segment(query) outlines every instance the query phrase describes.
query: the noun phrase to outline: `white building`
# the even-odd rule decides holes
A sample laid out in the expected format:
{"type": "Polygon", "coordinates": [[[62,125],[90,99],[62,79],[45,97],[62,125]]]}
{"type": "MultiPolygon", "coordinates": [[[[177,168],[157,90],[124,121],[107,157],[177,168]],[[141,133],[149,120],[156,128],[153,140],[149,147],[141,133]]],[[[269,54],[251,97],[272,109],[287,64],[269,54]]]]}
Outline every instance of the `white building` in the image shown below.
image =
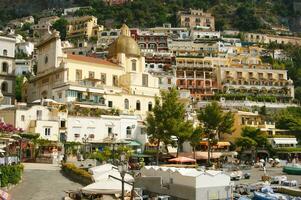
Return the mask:
{"type": "Polygon", "coordinates": [[[191,38],[191,39],[196,40],[215,40],[220,39],[221,35],[220,32],[216,31],[210,31],[196,30],[192,30],[190,34],[191,38]]]}
{"type": "Polygon", "coordinates": [[[69,115],[67,119],[67,141],[82,142],[82,138],[86,137],[90,138],[88,140],[89,143],[104,143],[109,140],[113,137],[115,141],[122,141],[126,140],[130,141],[135,140],[144,145],[147,141],[147,135],[145,131],[145,127],[139,117],[132,115],[122,115],[116,116],[106,115],[102,115],[99,117],[72,116],[69,115]]]}
{"type": "Polygon", "coordinates": [[[53,141],[59,141],[60,137],[61,126],[61,122],[66,120],[67,113],[59,112],[53,108],[49,108],[45,106],[40,105],[36,105],[29,107],[25,105],[21,106],[21,105],[13,107],[2,109],[0,111],[0,115],[2,119],[5,123],[12,124],[14,127],[23,129],[25,132],[34,133],[38,133],[42,139],[45,139],[53,141]]]}
{"type": "Polygon", "coordinates": [[[14,60],[15,56],[15,47],[16,39],[13,37],[4,36],[0,36],[0,68],[1,66],[0,73],[0,80],[1,92],[4,97],[4,98],[2,102],[0,100],[0,104],[12,104],[14,103],[15,95],[15,78],[14,74],[15,66],[14,60]]]}
{"type": "Polygon", "coordinates": [[[287,138],[277,138],[277,136],[274,138],[269,138],[269,140],[273,148],[296,148],[296,146],[298,143],[297,139],[293,137],[287,138]]]}
{"type": "Polygon", "coordinates": [[[34,49],[34,43],[26,41],[21,41],[21,42],[16,44],[16,53],[21,53],[21,52],[25,54],[28,57],[32,56],[34,49]]]}
{"type": "Polygon", "coordinates": [[[230,180],[230,176],[221,171],[214,171],[210,170],[206,171],[199,171],[195,169],[181,168],[164,167],[152,166],[146,166],[140,170],[141,176],[135,181],[135,186],[140,187],[147,191],[160,195],[168,195],[174,198],[182,199],[195,200],[201,200],[218,199],[223,200],[231,198],[232,189],[231,188],[232,184],[230,180]]]}
{"type": "Polygon", "coordinates": [[[15,74],[16,76],[25,75],[28,73],[32,73],[32,60],[28,59],[16,59],[15,62],[15,74]]]}

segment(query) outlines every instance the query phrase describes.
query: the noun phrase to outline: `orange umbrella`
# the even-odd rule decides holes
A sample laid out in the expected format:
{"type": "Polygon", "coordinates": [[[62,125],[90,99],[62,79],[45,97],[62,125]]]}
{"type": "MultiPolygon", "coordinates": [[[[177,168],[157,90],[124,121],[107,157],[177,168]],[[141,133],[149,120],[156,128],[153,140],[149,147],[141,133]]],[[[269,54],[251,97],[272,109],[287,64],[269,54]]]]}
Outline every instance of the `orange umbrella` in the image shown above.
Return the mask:
{"type": "Polygon", "coordinates": [[[194,162],[195,164],[196,160],[191,158],[185,157],[176,157],[178,158],[174,158],[167,160],[170,162],[185,163],[190,163],[194,162]]]}

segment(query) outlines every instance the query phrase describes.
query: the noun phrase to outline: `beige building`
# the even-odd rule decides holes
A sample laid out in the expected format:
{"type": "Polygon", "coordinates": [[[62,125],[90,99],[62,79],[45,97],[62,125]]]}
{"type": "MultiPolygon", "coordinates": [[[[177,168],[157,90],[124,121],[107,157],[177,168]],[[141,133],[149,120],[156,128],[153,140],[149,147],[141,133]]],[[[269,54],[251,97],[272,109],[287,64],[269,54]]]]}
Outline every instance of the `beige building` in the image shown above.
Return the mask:
{"type": "Polygon", "coordinates": [[[216,68],[214,66],[211,59],[209,58],[186,57],[182,56],[176,58],[176,84],[179,89],[184,90],[190,90],[190,96],[197,98],[201,98],[205,96],[211,96],[214,94],[214,90],[217,90],[216,78],[215,73],[216,68]]]}
{"type": "Polygon", "coordinates": [[[250,93],[255,94],[267,95],[276,97],[278,101],[283,98],[286,99],[294,99],[294,88],[292,80],[288,79],[286,70],[274,70],[270,65],[255,65],[251,66],[245,65],[234,65],[219,67],[217,71],[217,79],[218,87],[222,89],[224,92],[232,94],[237,94],[237,93],[249,95],[250,93]]]}
{"type": "Polygon", "coordinates": [[[85,39],[90,39],[91,37],[95,37],[97,40],[98,34],[99,32],[103,30],[103,26],[97,24],[97,18],[93,16],[83,16],[81,17],[77,17],[67,18],[69,25],[67,25],[67,39],[78,38],[85,39]]]}
{"type": "Polygon", "coordinates": [[[59,34],[56,32],[46,40],[41,43],[37,46],[38,52],[37,58],[38,64],[37,76],[30,80],[27,90],[27,101],[30,102],[42,98],[50,98],[60,102],[72,102],[79,105],[86,106],[91,105],[106,108],[115,108],[127,113],[132,113],[145,115],[147,111],[151,110],[154,104],[154,97],[159,94],[158,78],[153,77],[151,74],[145,72],[145,59],[141,56],[139,46],[132,37],[131,39],[129,29],[125,24],[121,29],[121,34],[109,48],[109,61],[84,56],[64,54],[62,53],[61,42],[59,38],[59,34]]]}
{"type": "Polygon", "coordinates": [[[58,16],[51,16],[49,17],[40,18],[38,22],[38,23],[32,26],[33,31],[33,35],[35,39],[41,39],[46,33],[47,35],[51,27],[54,22],[60,19],[58,16]]]}
{"type": "Polygon", "coordinates": [[[180,26],[183,27],[195,28],[196,27],[208,30],[214,31],[215,29],[215,20],[214,15],[213,17],[211,13],[204,12],[203,10],[198,10],[190,9],[190,10],[186,12],[184,11],[179,12],[178,15],[180,22],[180,26]]]}
{"type": "Polygon", "coordinates": [[[244,36],[246,41],[251,42],[268,44],[273,42],[279,44],[286,44],[301,45],[301,37],[288,36],[274,35],[267,34],[251,33],[245,33],[244,36]]]}
{"type": "Polygon", "coordinates": [[[0,84],[1,88],[0,99],[0,104],[14,104],[15,96],[15,77],[14,73],[15,69],[15,64],[14,60],[15,54],[15,47],[16,39],[12,37],[4,36],[0,36],[0,84]]]}

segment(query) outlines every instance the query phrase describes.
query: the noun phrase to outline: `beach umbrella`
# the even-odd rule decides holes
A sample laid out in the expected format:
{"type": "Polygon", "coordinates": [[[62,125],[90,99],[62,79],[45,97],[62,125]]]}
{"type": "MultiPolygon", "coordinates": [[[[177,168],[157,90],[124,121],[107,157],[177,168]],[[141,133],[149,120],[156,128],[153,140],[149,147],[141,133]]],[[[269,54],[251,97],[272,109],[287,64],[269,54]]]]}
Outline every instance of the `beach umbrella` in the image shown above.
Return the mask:
{"type": "Polygon", "coordinates": [[[10,195],[6,192],[2,190],[0,190],[0,199],[3,200],[12,200],[10,195]]]}
{"type": "Polygon", "coordinates": [[[196,160],[191,158],[185,157],[176,157],[178,158],[174,158],[167,160],[170,162],[185,163],[195,163],[196,161],[196,160]]]}

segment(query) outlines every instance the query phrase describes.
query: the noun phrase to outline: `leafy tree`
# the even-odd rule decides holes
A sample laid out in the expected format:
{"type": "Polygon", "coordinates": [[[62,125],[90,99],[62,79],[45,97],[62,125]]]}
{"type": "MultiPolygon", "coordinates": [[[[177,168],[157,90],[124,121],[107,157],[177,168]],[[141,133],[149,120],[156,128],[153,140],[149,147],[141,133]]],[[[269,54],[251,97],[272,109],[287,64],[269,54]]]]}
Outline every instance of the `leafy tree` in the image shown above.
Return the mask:
{"type": "Polygon", "coordinates": [[[64,40],[66,39],[66,30],[68,23],[68,21],[64,18],[60,18],[60,19],[54,22],[52,26],[52,28],[60,32],[61,39],[64,40]]]}
{"type": "Polygon", "coordinates": [[[235,13],[235,21],[234,23],[235,27],[242,31],[250,31],[259,29],[261,26],[259,19],[255,16],[255,12],[253,8],[243,5],[237,9],[235,13]]]}
{"type": "Polygon", "coordinates": [[[204,132],[208,140],[208,164],[210,167],[211,163],[210,157],[211,147],[214,142],[220,138],[221,134],[231,134],[233,130],[232,127],[233,127],[234,119],[233,114],[230,112],[223,112],[221,107],[219,106],[217,102],[211,102],[213,103],[207,105],[204,109],[199,111],[198,118],[200,122],[201,122],[203,126],[204,132]]]}
{"type": "Polygon", "coordinates": [[[194,155],[194,159],[196,159],[196,153],[195,155],[196,149],[196,148],[200,143],[203,133],[203,131],[201,127],[198,127],[194,129],[189,139],[190,143],[191,147],[192,145],[194,155]]]}
{"type": "Polygon", "coordinates": [[[256,150],[256,152],[259,147],[266,147],[268,148],[270,146],[268,142],[267,135],[264,133],[260,131],[262,130],[252,127],[246,127],[242,129],[241,137],[237,138],[235,142],[236,146],[241,148],[242,151],[250,149],[252,150],[252,156],[253,156],[252,160],[255,160],[255,154],[254,150],[256,150]]]}
{"type": "Polygon", "coordinates": [[[171,136],[176,136],[178,140],[178,148],[186,139],[190,138],[189,133],[192,134],[192,126],[190,122],[185,121],[185,109],[183,104],[179,100],[177,89],[173,88],[169,91],[161,91],[161,97],[157,97],[155,101],[155,105],[153,111],[149,113],[146,120],[147,122],[147,132],[149,136],[151,141],[156,142],[157,146],[157,152],[156,159],[158,165],[159,159],[159,151],[160,143],[162,142],[166,145],[170,144],[175,145],[173,139],[172,141],[171,136]]]}

